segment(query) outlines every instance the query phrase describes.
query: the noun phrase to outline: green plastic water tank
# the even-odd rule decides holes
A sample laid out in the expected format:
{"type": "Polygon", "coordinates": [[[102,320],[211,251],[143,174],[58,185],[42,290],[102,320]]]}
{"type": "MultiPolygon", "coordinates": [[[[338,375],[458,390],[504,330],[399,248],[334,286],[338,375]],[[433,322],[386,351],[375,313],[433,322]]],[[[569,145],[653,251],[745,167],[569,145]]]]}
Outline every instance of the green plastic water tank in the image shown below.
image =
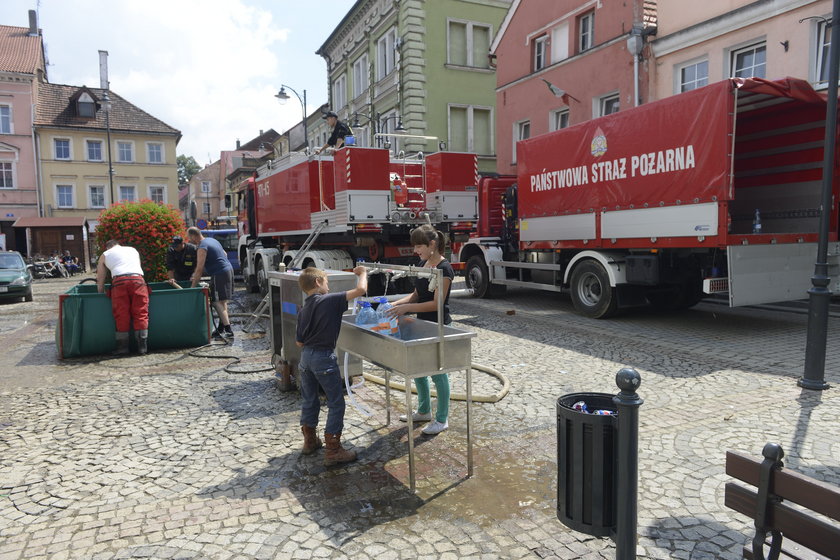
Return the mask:
{"type": "MultiPolygon", "coordinates": [[[[148,347],[150,351],[169,348],[197,347],[208,344],[211,331],[208,289],[186,287],[178,289],[165,282],[147,284],[150,290],[148,347]]],[[[110,298],[105,294],[98,293],[95,284],[78,284],[59,297],[59,317],[56,328],[56,344],[61,358],[107,354],[116,349],[115,324],[112,313],[110,298]]],[[[189,286],[189,282],[182,282],[181,286],[189,286]]],[[[134,340],[131,336],[132,351],[134,349],[134,340]]]]}

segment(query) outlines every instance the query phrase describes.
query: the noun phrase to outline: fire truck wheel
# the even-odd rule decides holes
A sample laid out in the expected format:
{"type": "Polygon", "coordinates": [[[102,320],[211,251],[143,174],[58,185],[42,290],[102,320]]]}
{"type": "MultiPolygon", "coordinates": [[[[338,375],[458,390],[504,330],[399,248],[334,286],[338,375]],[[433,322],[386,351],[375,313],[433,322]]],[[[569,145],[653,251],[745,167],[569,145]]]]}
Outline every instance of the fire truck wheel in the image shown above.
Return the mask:
{"type": "Polygon", "coordinates": [[[570,283],[571,299],[576,310],[583,315],[593,318],[607,318],[613,315],[617,309],[617,300],[614,289],[610,285],[608,275],[601,264],[592,260],[587,260],[577,265],[573,270],[570,283]]]}
{"type": "Polygon", "coordinates": [[[473,289],[473,296],[479,298],[490,298],[499,297],[505,294],[506,290],[506,286],[502,285],[494,285],[489,282],[489,271],[482,257],[477,255],[468,259],[467,263],[465,279],[467,287],[473,289]]]}

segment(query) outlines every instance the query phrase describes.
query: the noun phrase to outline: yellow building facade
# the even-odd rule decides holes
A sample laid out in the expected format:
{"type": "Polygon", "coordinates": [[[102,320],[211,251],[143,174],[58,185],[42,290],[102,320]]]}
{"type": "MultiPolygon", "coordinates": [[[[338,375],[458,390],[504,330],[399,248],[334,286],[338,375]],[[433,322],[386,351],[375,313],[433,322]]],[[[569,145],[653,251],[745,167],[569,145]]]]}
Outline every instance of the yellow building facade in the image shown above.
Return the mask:
{"type": "Polygon", "coordinates": [[[42,83],[36,111],[35,129],[40,193],[41,215],[47,217],[84,216],[94,228],[100,211],[114,203],[148,200],[163,204],[178,205],[178,184],[176,150],[180,132],[136,107],[112,92],[91,88],[42,83]]]}

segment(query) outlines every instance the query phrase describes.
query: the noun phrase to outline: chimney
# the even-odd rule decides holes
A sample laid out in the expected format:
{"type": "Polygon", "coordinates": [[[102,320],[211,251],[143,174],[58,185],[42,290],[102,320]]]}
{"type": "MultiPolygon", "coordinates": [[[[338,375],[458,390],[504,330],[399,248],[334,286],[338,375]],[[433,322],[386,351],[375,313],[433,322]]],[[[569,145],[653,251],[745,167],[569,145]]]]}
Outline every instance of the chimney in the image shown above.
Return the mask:
{"type": "Polygon", "coordinates": [[[99,59],[100,81],[100,88],[105,90],[109,90],[108,67],[108,51],[103,50],[99,50],[99,59]]]}
{"type": "Polygon", "coordinates": [[[262,136],[264,133],[265,132],[261,129],[260,128],[259,135],[260,136],[262,136]]]}
{"type": "Polygon", "coordinates": [[[238,138],[236,141],[236,150],[239,150],[240,148],[240,141],[238,138]]]}
{"type": "Polygon", "coordinates": [[[38,36],[37,15],[35,10],[28,10],[29,22],[29,36],[38,36]]]}

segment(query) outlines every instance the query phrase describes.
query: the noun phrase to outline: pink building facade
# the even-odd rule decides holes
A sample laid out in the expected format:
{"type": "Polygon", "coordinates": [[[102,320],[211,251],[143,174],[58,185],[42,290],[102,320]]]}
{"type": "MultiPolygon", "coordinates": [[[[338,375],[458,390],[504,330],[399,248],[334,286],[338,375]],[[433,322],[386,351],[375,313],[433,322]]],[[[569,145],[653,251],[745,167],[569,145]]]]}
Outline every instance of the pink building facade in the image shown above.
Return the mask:
{"type": "Polygon", "coordinates": [[[656,24],[656,3],[648,0],[629,0],[625,2],[604,2],[600,0],[517,0],[511,7],[491,48],[491,57],[495,57],[497,81],[496,96],[497,117],[495,125],[496,132],[498,173],[516,174],[516,141],[616,112],[635,105],[637,95],[639,102],[649,101],[649,48],[646,43],[656,24]],[[635,25],[637,42],[627,44],[635,25]]]}
{"type": "Polygon", "coordinates": [[[41,35],[31,15],[31,28],[0,25],[0,242],[1,248],[25,250],[25,238],[18,239],[12,226],[19,217],[39,217],[37,170],[32,120],[38,86],[45,74],[45,62],[41,35]]]}
{"type": "Polygon", "coordinates": [[[831,0],[768,0],[757,2],[753,0],[718,0],[710,2],[661,2],[659,6],[659,33],[650,46],[656,62],[651,71],[654,98],[659,99],[734,76],[751,76],[775,79],[790,76],[810,81],[817,90],[826,88],[832,4],[831,0]]]}

